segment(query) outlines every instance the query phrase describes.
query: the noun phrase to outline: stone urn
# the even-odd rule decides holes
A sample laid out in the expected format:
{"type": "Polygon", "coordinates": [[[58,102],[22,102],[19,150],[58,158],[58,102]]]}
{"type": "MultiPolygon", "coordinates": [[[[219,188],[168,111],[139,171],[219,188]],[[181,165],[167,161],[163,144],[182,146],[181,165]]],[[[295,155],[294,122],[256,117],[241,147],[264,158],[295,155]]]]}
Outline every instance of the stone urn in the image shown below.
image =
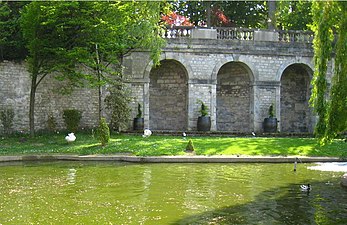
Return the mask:
{"type": "Polygon", "coordinates": [[[273,103],[269,108],[269,117],[264,119],[263,124],[263,129],[265,133],[273,133],[277,132],[277,125],[278,121],[276,117],[274,117],[274,112],[273,103]]]}
{"type": "Polygon", "coordinates": [[[134,118],[133,123],[133,129],[136,130],[144,130],[144,118],[134,118]]]}
{"type": "Polygon", "coordinates": [[[211,125],[211,118],[212,117],[208,116],[208,108],[201,100],[197,101],[201,104],[201,107],[199,111],[201,115],[201,116],[198,117],[197,124],[197,130],[200,131],[210,131],[211,125]]]}
{"type": "Polygon", "coordinates": [[[277,125],[278,121],[276,117],[268,117],[270,118],[265,118],[263,122],[263,128],[265,133],[273,133],[277,132],[277,125]]]}
{"type": "Polygon", "coordinates": [[[200,116],[199,118],[198,116],[197,126],[197,130],[200,131],[210,131],[211,125],[211,120],[210,116],[200,116]]]}
{"type": "Polygon", "coordinates": [[[136,118],[134,118],[133,123],[133,129],[136,130],[144,130],[144,118],[142,116],[142,108],[140,103],[138,103],[138,109],[137,107],[138,112],[136,116],[136,118]]]}

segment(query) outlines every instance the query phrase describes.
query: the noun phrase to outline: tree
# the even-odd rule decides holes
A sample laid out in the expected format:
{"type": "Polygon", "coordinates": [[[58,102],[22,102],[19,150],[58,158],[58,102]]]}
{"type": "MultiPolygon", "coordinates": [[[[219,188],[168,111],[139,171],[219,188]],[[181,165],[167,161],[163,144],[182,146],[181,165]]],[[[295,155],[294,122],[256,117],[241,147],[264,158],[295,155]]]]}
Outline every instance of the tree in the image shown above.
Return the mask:
{"type": "Polygon", "coordinates": [[[26,38],[29,55],[27,59],[31,76],[30,110],[29,114],[30,124],[30,135],[34,136],[34,114],[36,89],[43,79],[54,72],[60,72],[59,80],[69,80],[73,86],[83,86],[85,79],[93,87],[99,87],[107,83],[118,82],[113,76],[121,76],[121,64],[123,56],[132,50],[140,48],[149,49],[154,63],[158,63],[161,48],[164,42],[160,36],[160,27],[158,22],[163,4],[148,2],[79,2],[30,2],[23,12],[21,25],[24,37],[26,38]]]}
{"type": "Polygon", "coordinates": [[[347,130],[347,75],[345,71],[347,70],[347,45],[347,2],[335,2],[331,1],[327,2],[315,1],[312,6],[313,18],[313,25],[312,27],[315,32],[314,47],[314,59],[315,67],[314,76],[312,82],[313,87],[310,102],[314,108],[319,117],[315,130],[315,135],[318,137],[321,144],[328,143],[340,133],[347,130]],[[327,81],[326,77],[329,60],[334,60],[333,67],[333,73],[332,83],[329,96],[326,95],[327,87],[327,81]],[[334,52],[335,57],[331,58],[334,52]]]}
{"type": "Polygon", "coordinates": [[[173,3],[173,10],[179,14],[185,16],[191,20],[196,26],[208,21],[209,19],[209,10],[210,8],[211,22],[211,26],[215,27],[222,26],[231,26],[255,28],[265,28],[267,25],[267,17],[268,7],[265,1],[197,1],[178,1],[173,3]]]}
{"type": "Polygon", "coordinates": [[[311,11],[312,5],[312,1],[305,1],[301,0],[297,1],[289,1],[283,0],[279,2],[277,9],[276,15],[277,25],[279,29],[290,30],[308,30],[309,26],[308,25],[312,24],[312,15],[311,11]]]}
{"type": "Polygon", "coordinates": [[[27,52],[24,40],[20,31],[20,25],[19,21],[20,17],[20,10],[29,2],[13,2],[7,1],[0,4],[0,31],[1,29],[0,36],[0,61],[5,60],[22,60],[26,58],[27,52]]]}

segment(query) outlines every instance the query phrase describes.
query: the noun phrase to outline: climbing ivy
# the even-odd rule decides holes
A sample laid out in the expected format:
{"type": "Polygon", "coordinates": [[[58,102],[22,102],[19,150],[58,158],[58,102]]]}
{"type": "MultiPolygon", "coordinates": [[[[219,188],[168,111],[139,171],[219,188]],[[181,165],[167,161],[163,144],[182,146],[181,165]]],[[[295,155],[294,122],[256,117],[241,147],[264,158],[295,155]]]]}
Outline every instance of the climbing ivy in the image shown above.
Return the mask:
{"type": "Polygon", "coordinates": [[[347,27],[347,2],[321,1],[315,1],[312,6],[313,20],[313,25],[312,27],[315,32],[314,47],[315,57],[314,55],[315,70],[312,82],[313,87],[310,102],[319,117],[315,130],[315,134],[318,138],[321,144],[327,143],[337,136],[337,134],[346,130],[347,126],[346,119],[347,121],[347,75],[342,71],[346,71],[347,61],[346,49],[347,41],[346,37],[347,27]],[[335,61],[332,63],[334,72],[329,95],[326,94],[328,89],[326,75],[329,61],[335,61]],[[334,59],[331,56],[335,52],[334,59]]]}

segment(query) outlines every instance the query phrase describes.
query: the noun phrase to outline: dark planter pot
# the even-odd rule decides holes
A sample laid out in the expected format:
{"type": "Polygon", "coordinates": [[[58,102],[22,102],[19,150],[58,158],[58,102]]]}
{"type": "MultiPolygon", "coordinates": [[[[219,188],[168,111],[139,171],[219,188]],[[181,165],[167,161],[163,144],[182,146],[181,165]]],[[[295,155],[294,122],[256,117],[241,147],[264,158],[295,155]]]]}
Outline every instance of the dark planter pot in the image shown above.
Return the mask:
{"type": "Polygon", "coordinates": [[[197,130],[200,131],[210,131],[211,125],[211,120],[210,116],[200,116],[199,118],[198,116],[197,126],[197,130]]]}
{"type": "Polygon", "coordinates": [[[277,132],[277,122],[278,124],[277,118],[265,118],[263,124],[263,128],[265,133],[273,133],[277,132]]]}
{"type": "Polygon", "coordinates": [[[133,129],[136,130],[143,130],[144,128],[144,118],[134,118],[133,123],[133,129]]]}

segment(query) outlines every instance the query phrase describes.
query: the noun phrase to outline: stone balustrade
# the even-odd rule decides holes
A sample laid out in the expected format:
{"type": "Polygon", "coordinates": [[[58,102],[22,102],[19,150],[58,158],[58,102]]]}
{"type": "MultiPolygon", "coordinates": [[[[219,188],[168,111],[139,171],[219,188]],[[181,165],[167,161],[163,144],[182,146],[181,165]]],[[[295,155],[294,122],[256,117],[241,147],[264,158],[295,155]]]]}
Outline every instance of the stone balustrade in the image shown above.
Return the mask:
{"type": "Polygon", "coordinates": [[[230,40],[253,41],[262,41],[285,42],[297,42],[312,43],[314,35],[311,31],[284,30],[266,30],[245,28],[229,27],[205,28],[201,28],[189,26],[168,26],[162,35],[162,37],[170,39],[184,38],[203,39],[211,39],[230,40]]]}

